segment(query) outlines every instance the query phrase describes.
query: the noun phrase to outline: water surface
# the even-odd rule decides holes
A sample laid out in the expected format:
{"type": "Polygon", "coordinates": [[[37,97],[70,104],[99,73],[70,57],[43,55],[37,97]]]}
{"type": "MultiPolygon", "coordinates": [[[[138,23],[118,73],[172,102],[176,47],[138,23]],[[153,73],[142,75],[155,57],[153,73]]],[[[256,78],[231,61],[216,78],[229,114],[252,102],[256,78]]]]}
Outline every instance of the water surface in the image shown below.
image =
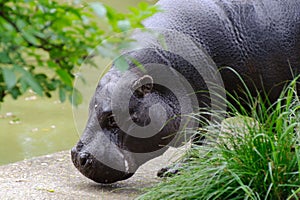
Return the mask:
{"type": "MultiPolygon", "coordinates": [[[[98,62],[99,68],[84,67],[81,73],[85,74],[85,77],[89,80],[87,85],[77,84],[84,96],[84,103],[76,109],[73,117],[72,107],[69,102],[60,103],[55,92],[53,98],[49,99],[45,97],[37,97],[34,93],[30,92],[15,101],[10,98],[6,98],[0,109],[0,165],[6,164],[40,155],[48,154],[62,150],[70,149],[77,141],[85,125],[88,113],[88,103],[103,70],[111,62],[100,59],[98,62]]],[[[128,6],[132,6],[137,4],[138,0],[115,0],[111,1],[107,0],[102,1],[116,8],[121,11],[125,11],[128,6]]]]}

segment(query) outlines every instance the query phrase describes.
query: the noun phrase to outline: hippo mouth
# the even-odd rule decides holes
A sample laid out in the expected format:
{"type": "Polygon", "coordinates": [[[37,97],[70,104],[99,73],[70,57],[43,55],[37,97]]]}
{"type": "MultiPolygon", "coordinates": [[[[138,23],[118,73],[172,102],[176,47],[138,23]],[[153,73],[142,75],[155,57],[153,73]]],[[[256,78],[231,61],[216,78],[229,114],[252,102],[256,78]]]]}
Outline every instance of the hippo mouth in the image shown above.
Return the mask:
{"type": "Polygon", "coordinates": [[[71,151],[71,158],[74,165],[83,175],[92,180],[98,183],[107,184],[108,184],[123,180],[130,178],[134,173],[133,171],[132,173],[132,166],[128,166],[131,164],[123,157],[123,164],[118,163],[119,166],[118,169],[114,169],[113,167],[110,167],[103,163],[97,159],[91,154],[89,152],[83,151],[78,151],[75,146],[71,151]]]}

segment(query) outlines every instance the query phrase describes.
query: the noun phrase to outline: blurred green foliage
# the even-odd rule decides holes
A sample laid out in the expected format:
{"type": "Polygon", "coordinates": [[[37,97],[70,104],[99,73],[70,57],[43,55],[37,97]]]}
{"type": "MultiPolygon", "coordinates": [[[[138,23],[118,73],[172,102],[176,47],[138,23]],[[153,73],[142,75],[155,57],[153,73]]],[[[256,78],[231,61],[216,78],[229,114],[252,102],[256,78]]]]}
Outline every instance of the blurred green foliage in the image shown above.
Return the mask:
{"type": "Polygon", "coordinates": [[[0,102],[3,102],[5,96],[11,95],[15,100],[29,89],[33,90],[37,95],[51,97],[51,91],[58,91],[60,99],[63,103],[68,97],[74,105],[80,104],[82,98],[80,93],[72,87],[76,70],[84,61],[93,62],[89,59],[91,56],[91,52],[96,52],[105,57],[115,58],[120,52],[132,40],[123,32],[136,28],[143,28],[141,21],[157,12],[157,7],[144,3],[140,3],[138,7],[130,8],[128,13],[119,13],[112,8],[97,2],[93,3],[84,3],[78,0],[73,2],[73,4],[61,3],[51,0],[0,0],[0,102]],[[99,21],[106,28],[100,28],[99,21]]]}

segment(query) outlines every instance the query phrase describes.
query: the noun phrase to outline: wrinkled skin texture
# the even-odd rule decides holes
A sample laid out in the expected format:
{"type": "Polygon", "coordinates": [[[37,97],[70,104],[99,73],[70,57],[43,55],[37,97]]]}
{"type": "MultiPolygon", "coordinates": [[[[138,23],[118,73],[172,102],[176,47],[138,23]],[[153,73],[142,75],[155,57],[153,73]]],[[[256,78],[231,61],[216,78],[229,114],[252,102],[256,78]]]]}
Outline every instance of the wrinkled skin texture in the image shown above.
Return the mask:
{"type": "MultiPolygon", "coordinates": [[[[201,45],[220,69],[225,66],[231,67],[241,75],[254,95],[255,86],[259,91],[265,90],[271,102],[276,100],[285,82],[299,74],[300,68],[300,1],[296,0],[214,0],[162,0],[157,3],[165,11],[157,14],[145,21],[145,26],[149,28],[160,28],[176,30],[191,36],[193,40],[201,45]]],[[[137,76],[136,81],[131,84],[141,83],[137,90],[133,90],[132,98],[129,104],[129,111],[133,124],[129,124],[126,130],[121,130],[115,123],[115,119],[111,114],[112,110],[111,106],[112,94],[122,73],[114,67],[101,79],[91,102],[89,119],[85,130],[79,142],[72,150],[72,160],[81,173],[93,180],[100,183],[111,183],[129,178],[137,169],[140,165],[164,152],[166,148],[160,150],[161,146],[168,145],[173,137],[165,137],[178,132],[180,117],[173,117],[180,114],[179,105],[176,98],[167,89],[151,83],[151,78],[145,77],[142,73],[136,72],[137,76]],[[157,125],[161,121],[162,115],[159,110],[153,113],[150,120],[149,108],[156,103],[160,103],[166,111],[169,122],[155,135],[148,138],[138,138],[127,134],[134,125],[144,126],[152,122],[157,125]],[[159,151],[140,158],[135,153],[151,152],[155,150],[159,151]]],[[[170,62],[173,68],[177,69],[191,84],[195,91],[206,90],[206,86],[202,79],[188,63],[178,56],[149,49],[128,53],[141,63],[158,63],[165,64],[170,62]]],[[[241,84],[237,77],[229,70],[224,69],[220,71],[227,91],[240,93],[241,84]]],[[[207,105],[209,101],[201,94],[196,94],[200,107],[207,105]]],[[[121,105],[118,112],[124,112],[121,105]]],[[[125,121],[129,119],[120,119],[125,121]]]]}

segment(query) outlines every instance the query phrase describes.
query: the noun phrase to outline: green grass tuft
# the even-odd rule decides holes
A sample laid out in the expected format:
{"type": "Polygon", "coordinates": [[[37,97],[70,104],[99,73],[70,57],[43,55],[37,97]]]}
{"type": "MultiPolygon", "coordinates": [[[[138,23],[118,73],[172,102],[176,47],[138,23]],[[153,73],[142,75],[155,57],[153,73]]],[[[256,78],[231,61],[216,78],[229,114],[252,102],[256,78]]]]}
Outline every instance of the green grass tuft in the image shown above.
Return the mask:
{"type": "Polygon", "coordinates": [[[248,99],[243,102],[233,96],[229,97],[236,100],[235,106],[229,104],[231,112],[227,114],[233,117],[219,123],[205,127],[206,131],[206,139],[208,144],[203,146],[197,146],[189,150],[186,155],[190,161],[183,164],[180,174],[169,178],[165,178],[162,182],[150,189],[137,199],[143,200],[150,199],[219,199],[223,200],[228,199],[268,199],[272,200],[289,199],[300,199],[300,147],[299,143],[300,135],[300,102],[296,92],[296,84],[297,78],[282,92],[278,101],[270,106],[259,96],[255,98],[250,95],[250,93],[246,94],[248,99]]]}

